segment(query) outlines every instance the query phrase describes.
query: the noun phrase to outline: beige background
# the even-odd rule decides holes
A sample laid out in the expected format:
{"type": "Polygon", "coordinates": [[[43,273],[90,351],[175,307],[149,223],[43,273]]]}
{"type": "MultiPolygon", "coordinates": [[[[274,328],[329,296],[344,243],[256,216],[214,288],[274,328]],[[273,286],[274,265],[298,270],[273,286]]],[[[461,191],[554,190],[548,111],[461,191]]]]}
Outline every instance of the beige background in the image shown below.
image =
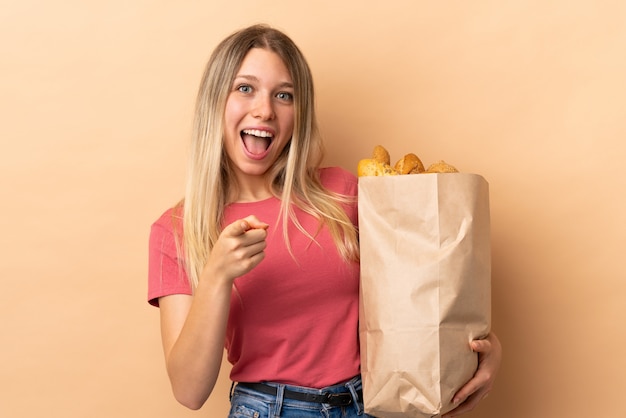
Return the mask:
{"type": "Polygon", "coordinates": [[[2,196],[0,267],[3,292],[0,305],[0,417],[225,417],[229,382],[226,368],[215,394],[200,412],[187,411],[173,400],[164,369],[158,329],[158,311],[145,303],[149,224],[181,196],[188,134],[196,88],[205,60],[218,41],[233,30],[251,23],[268,22],[288,32],[306,53],[316,77],[319,115],[328,146],[327,163],[351,169],[379,143],[386,145],[394,158],[415,151],[427,164],[443,158],[467,172],[481,173],[490,181],[493,231],[493,321],[506,353],[495,391],[470,417],[625,417],[623,376],[626,372],[625,291],[626,205],[624,163],[626,159],[626,3],[619,1],[383,1],[277,1],[179,2],[152,0],[69,1],[4,0],[0,1],[0,184],[2,196]]]}

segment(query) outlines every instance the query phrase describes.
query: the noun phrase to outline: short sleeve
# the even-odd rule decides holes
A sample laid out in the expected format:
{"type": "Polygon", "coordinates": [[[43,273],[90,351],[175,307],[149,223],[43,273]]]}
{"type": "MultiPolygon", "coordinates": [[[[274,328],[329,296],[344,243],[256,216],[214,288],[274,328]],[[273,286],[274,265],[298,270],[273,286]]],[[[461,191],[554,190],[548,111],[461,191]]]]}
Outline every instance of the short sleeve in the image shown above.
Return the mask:
{"type": "Polygon", "coordinates": [[[173,215],[173,210],[168,210],[151,226],[149,242],[148,290],[148,302],[154,306],[159,306],[158,298],[175,294],[184,294],[191,295],[192,291],[182,260],[179,256],[175,236],[175,224],[181,219],[173,215]]]}

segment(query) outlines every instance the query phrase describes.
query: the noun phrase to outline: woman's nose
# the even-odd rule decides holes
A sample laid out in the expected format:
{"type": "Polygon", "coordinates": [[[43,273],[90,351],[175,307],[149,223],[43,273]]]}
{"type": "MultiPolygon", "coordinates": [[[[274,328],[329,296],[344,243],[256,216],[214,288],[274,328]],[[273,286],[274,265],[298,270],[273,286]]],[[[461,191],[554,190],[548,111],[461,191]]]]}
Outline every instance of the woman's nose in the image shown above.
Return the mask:
{"type": "Polygon", "coordinates": [[[264,120],[272,120],[275,116],[272,100],[272,98],[264,95],[258,95],[255,100],[254,104],[253,113],[252,115],[256,118],[264,120]]]}

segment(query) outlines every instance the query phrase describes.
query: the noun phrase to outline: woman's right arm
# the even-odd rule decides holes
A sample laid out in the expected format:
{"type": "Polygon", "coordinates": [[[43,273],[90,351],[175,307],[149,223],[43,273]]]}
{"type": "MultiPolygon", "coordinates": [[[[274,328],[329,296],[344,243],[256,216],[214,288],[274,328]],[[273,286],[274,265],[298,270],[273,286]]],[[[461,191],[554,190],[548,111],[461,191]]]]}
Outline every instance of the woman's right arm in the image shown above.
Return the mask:
{"type": "Polygon", "coordinates": [[[230,305],[231,292],[234,279],[248,272],[261,262],[264,257],[266,230],[268,225],[259,220],[254,215],[227,225],[219,237],[201,274],[193,296],[185,295],[172,295],[159,298],[162,340],[167,370],[175,398],[182,404],[192,409],[198,409],[205,403],[213,389],[218,376],[223,354],[225,334],[230,305]]]}

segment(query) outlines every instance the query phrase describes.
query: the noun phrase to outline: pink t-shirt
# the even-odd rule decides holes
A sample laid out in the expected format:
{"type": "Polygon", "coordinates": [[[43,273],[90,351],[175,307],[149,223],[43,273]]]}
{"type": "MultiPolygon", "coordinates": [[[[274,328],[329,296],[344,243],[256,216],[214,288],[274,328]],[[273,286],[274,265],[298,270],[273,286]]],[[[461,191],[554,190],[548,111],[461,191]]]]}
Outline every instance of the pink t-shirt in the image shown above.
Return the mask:
{"type": "MultiPolygon", "coordinates": [[[[258,202],[229,204],[225,209],[225,225],[252,214],[269,224],[265,259],[249,273],[236,279],[234,283],[225,344],[229,361],[233,364],[231,379],[235,381],[271,381],[310,387],[323,387],[349,379],[359,373],[358,312],[359,267],[357,262],[346,263],[342,260],[327,229],[318,230],[319,223],[316,219],[294,207],[295,212],[302,226],[316,238],[313,242],[290,224],[289,231],[291,247],[295,259],[290,255],[283,239],[282,222],[277,221],[280,203],[275,197],[258,202]]],[[[148,297],[151,304],[158,305],[158,297],[173,294],[191,294],[191,289],[178,261],[172,225],[176,221],[170,209],[153,225],[150,240],[149,288],[148,297]]],[[[346,212],[356,226],[357,220],[357,181],[353,174],[335,167],[322,169],[320,175],[324,186],[331,190],[354,198],[354,204],[345,205],[346,212]]]]}

